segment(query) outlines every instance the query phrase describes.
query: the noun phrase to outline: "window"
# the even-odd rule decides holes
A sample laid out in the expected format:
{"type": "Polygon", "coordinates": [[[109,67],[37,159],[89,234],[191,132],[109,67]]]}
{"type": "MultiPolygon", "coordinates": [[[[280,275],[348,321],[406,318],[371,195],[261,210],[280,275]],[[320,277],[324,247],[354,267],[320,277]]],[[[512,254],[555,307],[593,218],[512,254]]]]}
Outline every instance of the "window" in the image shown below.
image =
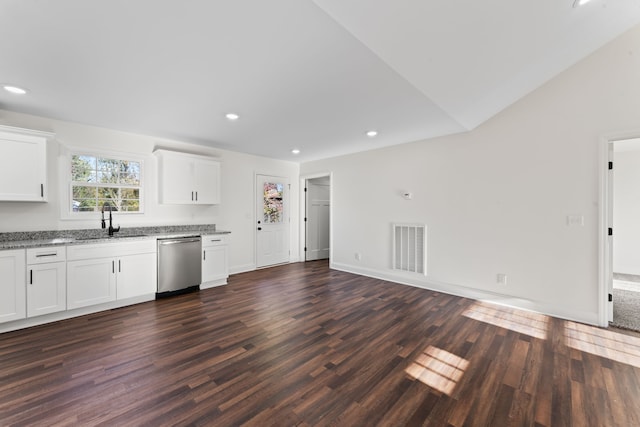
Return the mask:
{"type": "Polygon", "coordinates": [[[283,202],[284,184],[280,183],[271,183],[265,182],[263,187],[264,193],[264,224],[280,223],[283,222],[283,212],[284,206],[283,202]]]}
{"type": "Polygon", "coordinates": [[[142,161],[87,154],[72,154],[71,158],[70,207],[70,212],[95,212],[100,211],[106,206],[113,211],[143,213],[142,198],[142,161]]]}

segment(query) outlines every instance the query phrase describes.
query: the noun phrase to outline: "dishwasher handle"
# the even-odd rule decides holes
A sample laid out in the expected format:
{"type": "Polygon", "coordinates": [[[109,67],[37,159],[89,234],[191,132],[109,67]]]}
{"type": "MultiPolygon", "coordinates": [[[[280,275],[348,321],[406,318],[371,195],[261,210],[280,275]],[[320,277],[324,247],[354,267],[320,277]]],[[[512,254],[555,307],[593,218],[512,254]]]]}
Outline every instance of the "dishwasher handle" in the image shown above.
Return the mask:
{"type": "Polygon", "coordinates": [[[191,243],[200,242],[201,240],[199,237],[197,238],[187,238],[171,240],[159,240],[158,243],[163,246],[177,244],[191,243]]]}

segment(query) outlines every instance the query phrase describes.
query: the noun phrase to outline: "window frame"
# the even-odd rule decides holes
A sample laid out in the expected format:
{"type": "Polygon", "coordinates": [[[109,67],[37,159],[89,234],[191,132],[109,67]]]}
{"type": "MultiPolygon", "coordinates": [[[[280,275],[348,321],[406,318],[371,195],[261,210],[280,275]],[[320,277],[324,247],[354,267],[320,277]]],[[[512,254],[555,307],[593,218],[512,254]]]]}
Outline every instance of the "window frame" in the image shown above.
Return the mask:
{"type": "Polygon", "coordinates": [[[94,218],[97,212],[95,211],[74,211],[72,205],[74,184],[84,184],[86,183],[73,181],[72,169],[73,165],[73,156],[85,156],[97,158],[103,158],[124,161],[137,162],[140,166],[140,175],[139,186],[132,187],[127,185],[115,184],[102,184],[88,185],[95,188],[106,187],[131,188],[139,189],[139,211],[134,212],[130,211],[117,211],[118,215],[137,215],[144,214],[145,210],[145,159],[141,156],[129,153],[101,151],[89,149],[73,148],[68,151],[66,158],[64,169],[66,195],[64,203],[62,207],[63,215],[63,219],[85,219],[94,218]]]}

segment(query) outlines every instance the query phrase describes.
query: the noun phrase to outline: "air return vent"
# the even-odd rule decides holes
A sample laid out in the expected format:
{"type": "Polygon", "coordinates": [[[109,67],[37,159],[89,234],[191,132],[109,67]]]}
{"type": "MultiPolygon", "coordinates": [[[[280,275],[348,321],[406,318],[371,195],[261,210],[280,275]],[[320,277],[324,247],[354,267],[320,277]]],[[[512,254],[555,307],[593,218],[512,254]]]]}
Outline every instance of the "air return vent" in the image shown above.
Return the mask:
{"type": "Polygon", "coordinates": [[[393,269],[422,274],[426,276],[426,226],[422,224],[393,224],[393,269]]]}

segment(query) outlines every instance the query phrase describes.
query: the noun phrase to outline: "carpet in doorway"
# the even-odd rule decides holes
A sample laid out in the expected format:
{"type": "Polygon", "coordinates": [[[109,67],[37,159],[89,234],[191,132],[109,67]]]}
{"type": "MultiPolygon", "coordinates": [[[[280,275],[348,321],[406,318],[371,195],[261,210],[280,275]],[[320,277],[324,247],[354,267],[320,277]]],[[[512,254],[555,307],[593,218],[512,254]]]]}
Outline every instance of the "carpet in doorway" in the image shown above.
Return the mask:
{"type": "Polygon", "coordinates": [[[613,321],[610,325],[617,327],[636,331],[640,331],[640,292],[631,291],[613,288],[613,297],[614,301],[613,306],[613,321]]]}

